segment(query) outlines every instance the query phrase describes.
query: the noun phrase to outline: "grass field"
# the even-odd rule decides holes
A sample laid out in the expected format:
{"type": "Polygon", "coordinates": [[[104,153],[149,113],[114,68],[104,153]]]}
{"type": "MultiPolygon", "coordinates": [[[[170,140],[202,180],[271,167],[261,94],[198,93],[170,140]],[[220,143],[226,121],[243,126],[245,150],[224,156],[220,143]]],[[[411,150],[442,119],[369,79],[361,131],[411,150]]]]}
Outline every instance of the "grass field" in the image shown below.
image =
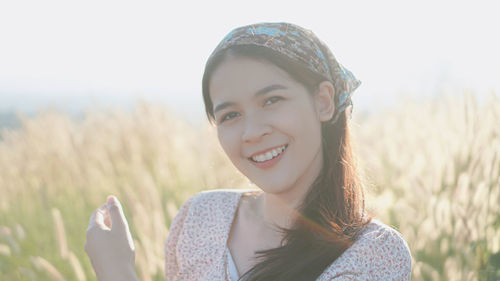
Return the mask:
{"type": "MultiPolygon", "coordinates": [[[[83,122],[77,122],[58,112],[46,112],[33,119],[23,119],[20,130],[2,130],[0,145],[0,280],[96,280],[83,248],[89,215],[103,203],[108,194],[115,194],[122,201],[136,245],[136,270],[141,281],[164,280],[163,248],[170,223],[182,202],[198,191],[215,188],[245,188],[250,183],[232,167],[219,147],[213,128],[195,129],[160,106],[139,103],[131,112],[111,111],[88,112],[83,122]]],[[[493,96],[480,107],[471,94],[452,97],[441,97],[425,102],[402,102],[397,109],[364,116],[355,115],[351,123],[355,136],[359,160],[366,183],[369,209],[381,220],[399,230],[409,245],[413,258],[412,280],[500,280],[500,100],[493,96]]]]}

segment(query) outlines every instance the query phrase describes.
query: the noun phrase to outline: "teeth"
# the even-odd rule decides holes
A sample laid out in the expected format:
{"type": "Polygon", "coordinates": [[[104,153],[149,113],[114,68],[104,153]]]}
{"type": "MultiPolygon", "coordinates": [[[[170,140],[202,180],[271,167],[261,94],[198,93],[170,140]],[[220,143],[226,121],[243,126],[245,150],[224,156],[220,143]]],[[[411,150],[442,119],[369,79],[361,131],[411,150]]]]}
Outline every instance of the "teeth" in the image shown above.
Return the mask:
{"type": "Polygon", "coordinates": [[[270,160],[275,157],[282,153],[285,150],[286,146],[285,144],[284,146],[277,148],[274,149],[265,153],[254,156],[251,158],[256,162],[262,162],[270,160]]]}

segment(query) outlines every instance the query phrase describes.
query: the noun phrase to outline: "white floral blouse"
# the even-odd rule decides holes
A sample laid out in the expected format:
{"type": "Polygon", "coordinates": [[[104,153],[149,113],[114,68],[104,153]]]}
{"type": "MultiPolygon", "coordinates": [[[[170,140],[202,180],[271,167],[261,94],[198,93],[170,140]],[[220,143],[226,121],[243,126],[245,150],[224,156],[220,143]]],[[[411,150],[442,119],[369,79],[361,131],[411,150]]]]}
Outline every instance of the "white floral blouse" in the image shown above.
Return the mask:
{"type": "MultiPolygon", "coordinates": [[[[187,200],[182,206],[172,222],[169,235],[165,245],[165,269],[167,281],[207,280],[232,280],[231,275],[235,275],[234,269],[229,266],[229,251],[227,247],[227,241],[232,222],[242,194],[251,190],[240,190],[220,189],[201,192],[187,200]]],[[[397,231],[376,219],[372,219],[355,242],[318,277],[317,281],[376,280],[384,281],[391,280],[410,280],[412,261],[408,245],[397,231]]]]}

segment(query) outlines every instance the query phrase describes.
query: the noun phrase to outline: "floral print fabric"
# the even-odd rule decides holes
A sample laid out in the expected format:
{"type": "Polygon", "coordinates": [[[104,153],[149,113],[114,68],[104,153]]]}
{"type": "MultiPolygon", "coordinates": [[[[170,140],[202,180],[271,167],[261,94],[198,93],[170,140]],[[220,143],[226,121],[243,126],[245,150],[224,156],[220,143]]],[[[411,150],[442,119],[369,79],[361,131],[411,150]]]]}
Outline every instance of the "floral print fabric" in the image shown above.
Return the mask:
{"type": "Polygon", "coordinates": [[[351,97],[353,92],[361,83],[350,71],[337,62],[334,56],[328,47],[311,31],[290,23],[261,23],[240,27],[233,30],[222,40],[210,56],[209,60],[214,57],[222,51],[233,46],[244,45],[254,45],[268,48],[280,53],[297,62],[304,65],[311,70],[321,75],[325,78],[333,83],[338,97],[336,104],[336,112],[331,122],[335,123],[338,117],[347,107],[351,106],[352,112],[352,102],[351,97]]]}
{"type": "MultiPolygon", "coordinates": [[[[192,197],[185,202],[172,222],[169,235],[165,245],[165,265],[166,281],[178,281],[229,280],[228,250],[227,243],[229,233],[241,196],[250,190],[229,190],[222,190],[204,191],[192,197]]],[[[408,246],[402,237],[397,231],[374,218],[365,228],[353,245],[349,248],[319,276],[318,281],[375,280],[392,280],[397,281],[410,280],[412,261],[408,246]]]]}

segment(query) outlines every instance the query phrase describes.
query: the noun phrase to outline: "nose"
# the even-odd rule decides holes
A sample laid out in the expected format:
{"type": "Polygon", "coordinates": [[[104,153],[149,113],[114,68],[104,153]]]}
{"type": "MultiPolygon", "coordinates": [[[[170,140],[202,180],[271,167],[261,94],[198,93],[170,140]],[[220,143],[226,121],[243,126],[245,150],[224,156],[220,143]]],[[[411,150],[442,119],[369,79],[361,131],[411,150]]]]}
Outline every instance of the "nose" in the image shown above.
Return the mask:
{"type": "Polygon", "coordinates": [[[256,142],[260,141],[263,136],[268,135],[272,132],[271,126],[261,118],[260,118],[257,114],[253,116],[247,115],[245,119],[245,125],[244,130],[241,137],[243,142],[256,142]]]}

